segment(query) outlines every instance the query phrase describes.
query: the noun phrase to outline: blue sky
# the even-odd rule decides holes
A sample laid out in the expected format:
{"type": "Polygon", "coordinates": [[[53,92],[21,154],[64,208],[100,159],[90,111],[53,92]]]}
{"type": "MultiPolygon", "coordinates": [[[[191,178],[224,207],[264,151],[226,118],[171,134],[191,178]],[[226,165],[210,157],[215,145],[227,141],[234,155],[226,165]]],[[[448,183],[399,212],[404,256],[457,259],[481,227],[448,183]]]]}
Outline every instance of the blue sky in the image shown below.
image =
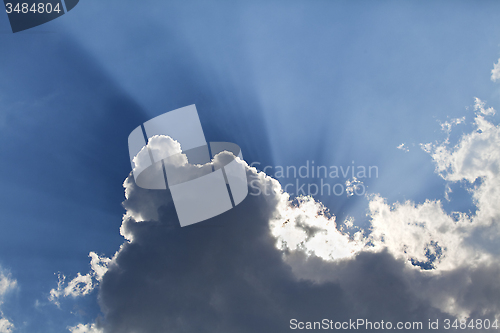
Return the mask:
{"type": "MultiPolygon", "coordinates": [[[[49,23],[12,35],[6,15],[0,15],[0,167],[2,178],[0,233],[0,266],[17,281],[17,288],[6,295],[1,308],[19,332],[67,332],[67,326],[93,322],[100,312],[96,291],[84,298],[64,299],[59,308],[48,300],[50,290],[57,287],[57,271],[71,278],[89,269],[89,251],[112,257],[124,241],[119,231],[125,209],[123,183],[131,170],[126,137],[139,124],[165,112],[195,103],[208,141],[230,141],[241,146],[246,162],[298,167],[313,159],[317,165],[377,165],[380,177],[365,180],[369,193],[378,193],[389,202],[442,200],[446,212],[475,209],[465,183],[452,184],[452,201],[443,200],[446,182],[436,174],[432,158],[418,144],[446,140],[439,123],[466,116],[466,123],[456,126],[450,139],[453,144],[473,129],[475,96],[500,110],[500,87],[489,79],[500,54],[499,2],[361,1],[152,1],[134,2],[82,0],[71,12],[49,23]],[[410,148],[408,152],[395,148],[403,142],[410,148]]],[[[368,226],[368,200],[363,197],[317,196],[340,221],[351,215],[360,226],[368,226]]],[[[496,125],[499,119],[497,115],[488,118],[496,125]]]]}

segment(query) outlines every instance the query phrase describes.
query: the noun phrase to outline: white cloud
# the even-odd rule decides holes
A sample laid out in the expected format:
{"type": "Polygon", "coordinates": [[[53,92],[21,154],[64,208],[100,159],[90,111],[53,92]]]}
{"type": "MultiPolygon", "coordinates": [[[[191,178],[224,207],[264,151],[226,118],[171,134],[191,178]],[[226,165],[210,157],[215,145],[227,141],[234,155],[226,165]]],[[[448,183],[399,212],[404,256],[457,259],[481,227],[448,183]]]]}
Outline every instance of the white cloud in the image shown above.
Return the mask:
{"type": "Polygon", "coordinates": [[[409,148],[404,144],[406,143],[401,143],[400,145],[395,148],[402,150],[406,152],[409,152],[409,148]]]}
{"type": "Polygon", "coordinates": [[[66,276],[62,274],[58,274],[58,283],[57,288],[50,290],[49,302],[50,301],[59,306],[60,302],[59,301],[60,297],[66,297],[70,296],[74,298],[87,295],[94,290],[102,279],[108,268],[109,263],[112,262],[110,258],[98,256],[96,253],[90,251],[89,256],[91,259],[91,271],[84,275],[77,273],[77,276],[66,284],[66,276]]]}
{"type": "Polygon", "coordinates": [[[448,215],[443,209],[440,201],[427,200],[422,204],[416,206],[413,202],[397,203],[391,206],[380,196],[376,195],[369,201],[369,214],[372,224],[372,231],[370,238],[376,248],[386,248],[396,257],[400,257],[410,261],[438,269],[446,270],[453,269],[471,259],[472,255],[470,249],[464,246],[464,238],[470,233],[470,221],[466,215],[458,215],[457,219],[448,215]]]}
{"type": "Polygon", "coordinates": [[[493,124],[485,119],[482,115],[495,113],[492,108],[485,109],[484,103],[476,98],[477,111],[479,111],[475,119],[476,131],[463,135],[456,147],[449,149],[446,144],[434,145],[431,154],[436,164],[436,171],[446,180],[452,182],[464,181],[475,186],[471,190],[472,195],[478,209],[475,215],[471,217],[471,221],[475,227],[491,227],[497,236],[500,231],[498,224],[500,217],[500,210],[498,204],[500,200],[500,127],[493,124]]]}
{"type": "Polygon", "coordinates": [[[421,149],[428,153],[430,153],[432,149],[432,143],[424,143],[426,144],[420,143],[420,145],[421,149]]]}
{"type": "Polygon", "coordinates": [[[366,189],[362,181],[358,180],[355,176],[351,179],[353,180],[349,179],[345,182],[347,196],[352,196],[355,194],[363,195],[365,193],[366,189]]]}
{"type": "Polygon", "coordinates": [[[282,250],[294,251],[299,250],[304,252],[309,255],[313,254],[326,260],[333,260],[349,258],[366,246],[366,240],[363,239],[362,232],[358,231],[351,237],[346,233],[341,232],[337,227],[335,216],[330,216],[324,206],[310,197],[301,197],[297,199],[297,204],[293,205],[288,199],[288,194],[283,193],[278,205],[277,210],[278,216],[270,221],[271,232],[277,240],[277,247],[282,250]]]}
{"type": "Polygon", "coordinates": [[[2,302],[2,297],[8,292],[16,288],[17,284],[16,280],[11,278],[10,274],[8,274],[0,270],[0,305],[2,302]]]}
{"type": "MultiPolygon", "coordinates": [[[[84,296],[90,293],[99,285],[107,271],[113,259],[98,255],[94,252],[90,252],[89,256],[91,260],[90,264],[91,268],[90,272],[84,275],[77,273],[77,276],[67,283],[66,283],[66,276],[59,274],[58,284],[56,288],[50,291],[49,301],[60,307],[60,298],[69,296],[74,298],[84,296]]],[[[93,324],[79,324],[72,327],[68,327],[68,330],[73,333],[103,333],[102,328],[98,328],[96,324],[92,323],[93,324]]]]}
{"type": "MultiPolygon", "coordinates": [[[[433,305],[448,313],[462,317],[478,314],[490,313],[495,317],[500,305],[498,299],[487,301],[483,298],[474,297],[473,293],[483,294],[487,293],[500,294],[500,286],[498,282],[500,275],[499,251],[497,246],[500,236],[500,162],[500,127],[484,119],[484,115],[493,115],[495,110],[476,97],[475,102],[476,117],[474,123],[476,128],[473,132],[464,134],[455,147],[448,147],[448,140],[440,144],[431,144],[423,145],[423,149],[430,153],[436,165],[436,172],[444,179],[450,182],[460,182],[468,186],[477,209],[475,214],[460,212],[445,213],[439,200],[427,200],[420,205],[409,201],[390,205],[381,197],[377,195],[373,196],[369,204],[373,231],[370,237],[375,247],[385,247],[396,257],[401,257],[428,268],[434,267],[435,271],[429,272],[427,286],[431,293],[422,293],[433,305]],[[485,281],[483,274],[489,274],[493,279],[485,281]]],[[[446,195],[449,201],[451,190],[447,190],[446,195]]]]}
{"type": "MultiPolygon", "coordinates": [[[[308,256],[313,254],[333,264],[341,259],[353,260],[364,253],[388,251],[391,255],[408,263],[407,277],[418,289],[418,297],[425,299],[442,311],[454,316],[465,317],[475,313],[490,313],[494,316],[500,305],[498,300],[481,301],[470,293],[485,293],[487,289],[492,293],[500,295],[500,285],[491,281],[481,281],[481,272],[488,272],[500,279],[500,263],[497,257],[500,253],[497,246],[500,236],[500,205],[500,128],[485,120],[484,116],[494,114],[495,110],[476,97],[475,102],[476,116],[475,120],[476,130],[462,136],[456,147],[450,148],[448,138],[441,144],[420,144],[423,150],[430,153],[436,165],[436,172],[447,181],[468,184],[474,202],[477,207],[475,214],[457,211],[450,214],[444,211],[440,200],[428,200],[420,204],[409,201],[389,205],[381,195],[372,195],[369,201],[370,235],[357,231],[353,237],[348,237],[342,228],[334,228],[335,218],[328,218],[323,215],[321,205],[308,198],[299,201],[295,207],[278,205],[279,219],[270,223],[273,234],[278,240],[278,247],[284,250],[284,258],[298,277],[318,282],[337,281],[342,274],[314,261],[301,259],[299,251],[308,256]],[[327,240],[336,243],[336,249],[328,251],[327,240]],[[324,236],[323,242],[313,241],[316,235],[324,236]],[[422,291],[424,285],[433,292],[422,291]],[[470,280],[476,280],[474,287],[470,285],[470,280]],[[419,272],[420,268],[428,270],[419,272]]],[[[445,123],[442,127],[449,135],[453,125],[463,122],[465,118],[458,118],[445,123]]],[[[447,187],[445,198],[450,199],[451,190],[447,187]]]]}
{"type": "MultiPolygon", "coordinates": [[[[335,217],[327,218],[324,214],[322,205],[309,198],[299,200],[298,205],[292,207],[286,199],[282,200],[277,210],[282,217],[270,223],[273,234],[278,240],[278,248],[302,251],[307,254],[313,253],[326,260],[352,257],[361,251],[380,251],[386,248],[397,258],[403,258],[418,266],[440,270],[451,270],[470,262],[482,262],[490,259],[490,253],[470,240],[471,233],[481,231],[483,227],[499,228],[493,221],[500,221],[500,169],[500,128],[485,120],[483,115],[494,114],[494,110],[486,107],[484,102],[475,98],[475,109],[478,113],[475,120],[477,130],[472,133],[463,135],[457,147],[452,149],[448,148],[448,140],[441,144],[431,144],[421,145],[424,150],[431,154],[436,164],[436,171],[445,179],[451,182],[465,181],[471,184],[481,177],[482,182],[470,191],[479,209],[474,216],[469,216],[463,212],[448,214],[444,211],[440,200],[428,200],[419,205],[409,201],[390,205],[379,195],[371,196],[369,204],[369,216],[371,223],[371,234],[367,236],[359,231],[350,236],[341,229],[337,229],[335,217]]],[[[458,118],[442,124],[443,129],[449,134],[453,125],[462,123],[465,118],[458,118]]],[[[451,192],[447,190],[446,195],[447,201],[451,192]]]]}
{"type": "Polygon", "coordinates": [[[68,330],[72,333],[103,333],[103,330],[99,328],[97,328],[96,324],[90,324],[82,325],[84,324],[79,324],[73,327],[68,327],[68,330]]]}
{"type": "Polygon", "coordinates": [[[93,290],[93,286],[92,277],[89,273],[85,275],[78,273],[76,277],[69,282],[68,282],[66,287],[64,287],[66,276],[62,275],[59,275],[58,288],[50,290],[50,295],[49,300],[56,303],[59,297],[65,297],[69,296],[76,297],[85,295],[89,293],[93,290]]]}
{"type": "Polygon", "coordinates": [[[496,112],[493,107],[485,108],[486,102],[479,99],[480,98],[475,97],[474,109],[475,111],[479,111],[482,114],[487,116],[490,115],[494,115],[496,112]]]}
{"type": "Polygon", "coordinates": [[[500,79],[500,58],[495,65],[494,63],[494,67],[491,71],[491,80],[495,82],[496,81],[499,79],[500,79]]]}
{"type": "Polygon", "coordinates": [[[441,127],[441,130],[444,132],[448,135],[446,140],[444,141],[447,143],[449,139],[449,136],[452,130],[453,126],[455,126],[457,125],[465,122],[465,115],[464,117],[451,119],[450,121],[446,121],[442,123],[440,123],[441,127]]]}
{"type": "MultiPolygon", "coordinates": [[[[17,285],[17,281],[14,279],[0,268],[0,306],[2,306],[4,302],[4,296],[12,290],[16,289],[17,285]]],[[[15,327],[13,323],[6,318],[0,308],[0,333],[11,333],[15,327]]]]}
{"type": "Polygon", "coordinates": [[[90,258],[91,256],[91,268],[93,272],[92,276],[93,275],[97,281],[101,281],[103,276],[107,272],[109,263],[113,260],[104,256],[99,256],[95,253],[90,251],[89,256],[90,258]]]}
{"type": "Polygon", "coordinates": [[[0,317],[0,333],[11,333],[15,328],[13,324],[8,320],[2,317],[1,319],[0,317]]]}

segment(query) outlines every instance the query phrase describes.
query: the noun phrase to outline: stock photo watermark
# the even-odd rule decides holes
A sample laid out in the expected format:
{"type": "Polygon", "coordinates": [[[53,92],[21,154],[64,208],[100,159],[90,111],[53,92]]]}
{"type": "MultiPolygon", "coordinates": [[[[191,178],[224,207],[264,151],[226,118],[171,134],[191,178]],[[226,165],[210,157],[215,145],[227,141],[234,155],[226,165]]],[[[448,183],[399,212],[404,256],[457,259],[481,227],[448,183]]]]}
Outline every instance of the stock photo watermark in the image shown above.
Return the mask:
{"type": "Polygon", "coordinates": [[[288,327],[292,330],[356,330],[420,330],[437,330],[441,329],[448,330],[489,330],[496,331],[500,327],[498,319],[480,318],[447,319],[442,320],[436,319],[427,319],[427,321],[402,321],[394,322],[381,320],[377,321],[371,321],[367,319],[351,319],[344,321],[336,321],[326,318],[320,321],[300,321],[296,319],[290,319],[288,327]]]}
{"type": "MultiPolygon", "coordinates": [[[[356,165],[354,161],[349,165],[328,165],[316,165],[314,160],[306,160],[305,164],[298,166],[292,165],[284,166],[280,165],[272,166],[270,165],[262,166],[260,162],[252,162],[249,167],[254,167],[262,171],[268,175],[280,181],[283,190],[291,195],[300,196],[311,196],[322,195],[335,196],[352,195],[363,196],[366,194],[366,187],[362,180],[379,177],[379,171],[377,166],[372,166],[356,165]]],[[[254,196],[265,195],[271,195],[273,190],[267,187],[261,188],[258,177],[254,175],[249,180],[249,185],[252,190],[249,194],[254,196]]]]}
{"type": "MultiPolygon", "coordinates": [[[[229,142],[207,142],[203,130],[195,105],[189,105],[157,116],[136,127],[129,135],[128,141],[130,160],[135,184],[139,187],[150,190],[170,190],[181,227],[201,222],[230,210],[242,202],[249,195],[255,196],[276,194],[274,187],[262,182],[257,173],[247,174],[240,146],[229,142]]],[[[280,181],[282,190],[293,196],[344,196],[364,196],[367,190],[363,180],[379,177],[379,171],[377,166],[356,165],[354,161],[349,165],[317,165],[314,160],[307,160],[303,165],[297,166],[268,165],[262,166],[260,162],[254,162],[249,165],[280,181]]]]}
{"type": "Polygon", "coordinates": [[[14,0],[4,0],[5,10],[7,14],[13,33],[23,31],[43,24],[53,20],[71,11],[79,2],[79,0],[24,0],[20,1],[14,0]]]}
{"type": "Polygon", "coordinates": [[[206,142],[202,126],[195,105],[189,105],[160,115],[136,127],[130,134],[128,140],[129,152],[133,176],[137,186],[148,190],[165,190],[169,188],[181,227],[201,222],[230,210],[244,200],[248,193],[247,177],[244,165],[237,161],[243,159],[240,147],[234,143],[226,142],[206,142]]]}

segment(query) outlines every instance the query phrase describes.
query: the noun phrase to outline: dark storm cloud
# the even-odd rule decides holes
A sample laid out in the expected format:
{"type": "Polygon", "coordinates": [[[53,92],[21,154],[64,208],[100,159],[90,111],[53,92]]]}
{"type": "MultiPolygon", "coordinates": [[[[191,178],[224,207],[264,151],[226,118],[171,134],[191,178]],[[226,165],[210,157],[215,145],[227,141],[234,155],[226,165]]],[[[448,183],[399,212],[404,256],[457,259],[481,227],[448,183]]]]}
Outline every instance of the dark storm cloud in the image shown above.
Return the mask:
{"type": "Polygon", "coordinates": [[[428,319],[451,317],[431,305],[430,301],[417,295],[414,276],[421,273],[384,251],[377,253],[363,252],[348,260],[333,262],[326,262],[314,256],[307,258],[298,252],[289,257],[316,274],[325,273],[333,278],[314,283],[315,278],[299,279],[288,263],[283,260],[283,253],[275,248],[276,239],[270,234],[268,222],[277,212],[279,196],[248,196],[244,202],[232,210],[210,220],[180,229],[174,208],[165,191],[142,190],[127,180],[128,198],[124,204],[130,214],[124,220],[122,232],[134,240],[124,244],[102,280],[98,298],[106,318],[101,323],[107,332],[288,332],[290,319],[295,318],[302,321],[319,321],[326,318],[338,321],[361,318],[373,321],[422,321],[426,325],[428,319]],[[155,201],[158,220],[138,222],[131,216],[142,209],[153,210],[155,201]]]}

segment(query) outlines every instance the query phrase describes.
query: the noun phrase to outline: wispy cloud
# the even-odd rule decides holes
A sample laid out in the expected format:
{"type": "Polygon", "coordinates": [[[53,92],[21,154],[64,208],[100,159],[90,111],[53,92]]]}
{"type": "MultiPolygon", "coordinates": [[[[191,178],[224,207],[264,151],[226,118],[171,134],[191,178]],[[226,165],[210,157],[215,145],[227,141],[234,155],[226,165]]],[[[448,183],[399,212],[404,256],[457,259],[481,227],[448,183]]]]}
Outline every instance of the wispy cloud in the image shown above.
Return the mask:
{"type": "Polygon", "coordinates": [[[494,67],[491,71],[491,80],[495,82],[496,81],[499,79],[500,79],[500,58],[495,65],[494,63],[494,67]]]}
{"type": "Polygon", "coordinates": [[[84,275],[78,272],[77,276],[70,281],[66,283],[66,276],[60,273],[58,275],[58,283],[57,288],[52,289],[50,292],[49,300],[58,306],[60,306],[59,298],[71,296],[73,298],[87,295],[94,290],[108,269],[108,265],[111,260],[110,258],[98,256],[96,253],[90,251],[89,256],[91,259],[91,271],[84,275]]]}
{"type": "Polygon", "coordinates": [[[397,145],[397,149],[402,150],[405,152],[409,152],[409,149],[405,143],[401,143],[398,147],[397,145]]]}
{"type": "Polygon", "coordinates": [[[17,281],[12,278],[10,274],[4,271],[0,268],[0,333],[11,333],[15,328],[14,324],[7,318],[4,315],[1,308],[4,302],[4,296],[11,291],[17,288],[17,281]]]}
{"type": "Polygon", "coordinates": [[[85,324],[87,325],[82,324],[78,324],[78,325],[72,327],[68,327],[68,330],[72,333],[102,333],[103,331],[102,329],[98,328],[97,328],[96,324],[85,324]]]}

